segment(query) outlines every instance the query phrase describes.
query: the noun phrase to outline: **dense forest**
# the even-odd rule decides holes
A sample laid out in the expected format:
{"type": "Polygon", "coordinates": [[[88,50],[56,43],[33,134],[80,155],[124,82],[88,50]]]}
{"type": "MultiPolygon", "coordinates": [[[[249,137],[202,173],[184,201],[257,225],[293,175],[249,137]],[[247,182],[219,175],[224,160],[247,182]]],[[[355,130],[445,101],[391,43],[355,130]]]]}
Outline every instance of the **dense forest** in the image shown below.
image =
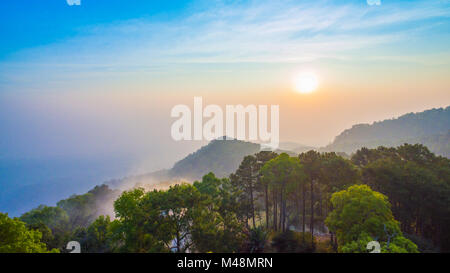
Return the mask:
{"type": "Polygon", "coordinates": [[[13,219],[0,213],[0,252],[66,252],[66,244],[70,241],[79,241],[82,252],[248,252],[252,253],[271,252],[368,252],[367,244],[372,241],[380,242],[381,252],[450,252],[449,226],[450,222],[450,159],[432,154],[425,146],[405,144],[396,148],[379,147],[375,149],[361,148],[349,160],[335,153],[321,153],[310,151],[294,156],[267,151],[262,151],[244,157],[236,171],[227,177],[221,179],[211,172],[194,182],[174,185],[165,190],[147,191],[139,187],[120,192],[105,185],[99,186],[84,195],[75,195],[68,199],[60,201],[55,207],[41,206],[13,219]],[[113,199],[114,218],[103,213],[109,209],[103,206],[113,199]]]}
{"type": "Polygon", "coordinates": [[[403,115],[398,118],[376,122],[372,124],[359,124],[355,125],[350,129],[344,131],[335,138],[334,142],[319,151],[326,151],[343,152],[350,154],[363,147],[371,148],[375,148],[379,146],[394,147],[407,143],[418,143],[426,146],[435,154],[444,156],[450,158],[450,133],[449,129],[450,119],[450,106],[445,108],[433,109],[418,113],[411,113],[403,115]]]}

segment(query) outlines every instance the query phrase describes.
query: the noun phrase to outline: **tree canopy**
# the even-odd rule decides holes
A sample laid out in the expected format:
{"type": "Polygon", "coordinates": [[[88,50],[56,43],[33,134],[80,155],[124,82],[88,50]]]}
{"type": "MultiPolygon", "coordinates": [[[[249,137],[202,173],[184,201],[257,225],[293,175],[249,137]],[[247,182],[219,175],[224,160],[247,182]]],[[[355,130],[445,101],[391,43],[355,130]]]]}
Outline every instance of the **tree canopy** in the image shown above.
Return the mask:
{"type": "Polygon", "coordinates": [[[382,247],[382,252],[417,252],[417,246],[403,236],[398,223],[394,218],[390,208],[390,204],[386,196],[372,190],[366,185],[354,185],[345,190],[333,194],[331,199],[334,209],[328,216],[326,220],[326,224],[332,231],[336,232],[340,252],[367,252],[366,247],[370,241],[378,241],[382,247]]]}
{"type": "Polygon", "coordinates": [[[42,235],[40,231],[29,229],[27,228],[25,223],[16,218],[13,219],[9,218],[7,214],[0,213],[0,253],[36,253],[59,252],[55,249],[49,251],[45,243],[41,242],[42,235]]]}

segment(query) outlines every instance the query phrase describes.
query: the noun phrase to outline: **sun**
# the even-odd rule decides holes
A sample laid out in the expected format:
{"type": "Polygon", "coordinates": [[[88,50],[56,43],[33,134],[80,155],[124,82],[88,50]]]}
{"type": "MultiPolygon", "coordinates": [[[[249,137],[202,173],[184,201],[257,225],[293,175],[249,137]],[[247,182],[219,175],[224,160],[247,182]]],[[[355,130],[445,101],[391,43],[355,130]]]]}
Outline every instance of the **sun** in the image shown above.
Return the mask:
{"type": "Polygon", "coordinates": [[[294,78],[294,86],[296,91],[303,94],[306,94],[314,92],[317,88],[319,84],[318,78],[316,74],[312,72],[306,72],[298,74],[294,78]]]}

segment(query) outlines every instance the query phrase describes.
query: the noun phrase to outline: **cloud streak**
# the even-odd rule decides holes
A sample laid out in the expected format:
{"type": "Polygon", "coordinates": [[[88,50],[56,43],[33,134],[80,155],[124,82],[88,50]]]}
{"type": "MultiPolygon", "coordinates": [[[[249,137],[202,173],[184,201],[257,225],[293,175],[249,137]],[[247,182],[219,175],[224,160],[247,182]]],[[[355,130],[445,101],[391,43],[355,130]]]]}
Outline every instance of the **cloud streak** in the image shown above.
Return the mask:
{"type": "Polygon", "coordinates": [[[171,21],[158,21],[146,19],[138,19],[106,25],[97,25],[85,30],[82,34],[60,43],[28,50],[19,54],[16,61],[0,64],[0,71],[8,73],[8,67],[23,65],[22,70],[27,71],[53,69],[62,65],[75,74],[80,73],[86,68],[104,73],[119,72],[137,72],[141,69],[169,66],[178,63],[244,63],[248,62],[267,63],[296,63],[309,62],[320,59],[335,59],[339,60],[352,58],[354,50],[369,48],[405,41],[416,30],[421,29],[416,23],[422,20],[441,18],[448,19],[450,7],[441,1],[429,1],[413,3],[387,4],[375,7],[355,4],[340,4],[336,1],[320,1],[308,2],[288,1],[255,2],[226,4],[218,1],[214,7],[205,9],[193,7],[186,16],[171,21]]]}

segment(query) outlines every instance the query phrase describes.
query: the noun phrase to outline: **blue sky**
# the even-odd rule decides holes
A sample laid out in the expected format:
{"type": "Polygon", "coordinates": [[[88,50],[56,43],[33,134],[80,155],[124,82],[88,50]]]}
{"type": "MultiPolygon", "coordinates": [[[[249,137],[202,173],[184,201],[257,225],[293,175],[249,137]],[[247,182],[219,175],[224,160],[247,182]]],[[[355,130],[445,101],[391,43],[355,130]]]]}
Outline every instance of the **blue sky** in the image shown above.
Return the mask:
{"type": "Polygon", "coordinates": [[[450,105],[449,78],[450,60],[450,0],[381,1],[381,5],[368,5],[367,0],[333,1],[320,0],[308,1],[158,1],[81,0],[81,5],[69,6],[65,0],[41,1],[14,0],[3,2],[0,13],[0,124],[7,128],[0,145],[4,150],[24,154],[57,153],[85,151],[95,153],[101,148],[102,152],[115,151],[142,151],[148,140],[157,143],[168,136],[169,128],[160,135],[148,128],[150,123],[170,126],[169,109],[180,100],[191,101],[193,96],[203,95],[209,103],[221,103],[229,100],[235,103],[261,103],[255,100],[266,98],[265,104],[280,102],[285,126],[280,138],[312,145],[325,145],[343,130],[356,123],[380,120],[405,113],[450,105]],[[292,91],[291,76],[301,69],[315,70],[321,79],[319,91],[308,96],[300,96],[292,91]],[[149,110],[136,118],[135,106],[158,110],[157,114],[149,110]],[[118,135],[113,145],[103,141],[108,134],[118,135]],[[315,109],[327,109],[335,113],[331,124],[327,113],[315,109]],[[73,135],[79,131],[86,132],[83,138],[77,139],[73,135]],[[131,138],[136,144],[132,149],[127,143],[131,138]],[[19,147],[14,146],[17,139],[21,139],[19,147]],[[364,112],[355,115],[357,109],[364,112]]]}
{"type": "MultiPolygon", "coordinates": [[[[15,0],[4,3],[0,12],[0,34],[3,38],[0,47],[0,61],[33,60],[38,54],[42,59],[56,50],[63,55],[72,54],[63,48],[71,49],[70,44],[82,43],[90,51],[103,51],[95,40],[101,40],[104,45],[113,45],[108,53],[114,50],[127,50],[130,43],[134,44],[133,51],[142,48],[138,44],[154,46],[161,51],[162,43],[172,49],[171,54],[176,54],[177,61],[232,61],[236,58],[252,61],[283,61],[302,60],[297,54],[285,54],[273,59],[272,53],[291,48],[303,49],[299,44],[308,43],[315,47],[318,43],[328,42],[327,51],[334,46],[339,50],[388,45],[404,45],[405,39],[419,38],[425,36],[429,38],[413,44],[407,49],[425,52],[446,51],[449,40],[449,1],[382,1],[380,6],[369,6],[365,0],[337,1],[157,1],[83,0],[80,5],[69,6],[65,0],[43,1],[15,0]],[[237,47],[258,45],[254,54],[247,51],[238,52],[237,47]],[[270,39],[278,39],[284,43],[289,43],[289,47],[272,48],[275,41],[267,41],[270,39]],[[336,40],[340,38],[353,39],[354,47],[336,40]],[[203,45],[194,51],[191,47],[203,45]],[[183,46],[177,45],[177,42],[187,43],[183,46]],[[36,49],[32,54],[26,50],[36,49]]],[[[308,55],[325,55],[319,49],[308,55]]],[[[171,62],[170,55],[164,61],[171,62]]]]}
{"type": "Polygon", "coordinates": [[[109,24],[123,20],[128,20],[136,18],[149,18],[155,16],[170,18],[176,17],[185,8],[188,3],[185,1],[153,1],[131,0],[127,1],[115,0],[83,0],[80,5],[68,5],[66,0],[39,1],[17,0],[4,2],[0,14],[0,32],[3,38],[0,47],[0,57],[4,58],[17,51],[22,49],[55,43],[74,36],[82,34],[85,29],[94,25],[105,24],[109,24]]]}
{"type": "Polygon", "coordinates": [[[0,175],[0,183],[4,190],[0,210],[23,212],[40,203],[52,202],[116,176],[132,175],[170,167],[177,161],[198,148],[206,142],[174,142],[170,135],[170,109],[177,104],[192,105],[194,96],[202,96],[205,104],[280,105],[280,140],[315,146],[326,145],[345,129],[359,123],[369,123],[423,110],[450,105],[450,0],[381,1],[381,5],[369,5],[366,0],[325,0],[221,1],[81,0],[81,5],[68,5],[66,0],[2,0],[0,11],[0,168],[5,175],[0,175]],[[319,87],[315,92],[305,95],[294,91],[293,80],[301,71],[315,71],[319,80],[319,87]],[[30,200],[30,204],[19,206],[23,199],[30,200]]]}

